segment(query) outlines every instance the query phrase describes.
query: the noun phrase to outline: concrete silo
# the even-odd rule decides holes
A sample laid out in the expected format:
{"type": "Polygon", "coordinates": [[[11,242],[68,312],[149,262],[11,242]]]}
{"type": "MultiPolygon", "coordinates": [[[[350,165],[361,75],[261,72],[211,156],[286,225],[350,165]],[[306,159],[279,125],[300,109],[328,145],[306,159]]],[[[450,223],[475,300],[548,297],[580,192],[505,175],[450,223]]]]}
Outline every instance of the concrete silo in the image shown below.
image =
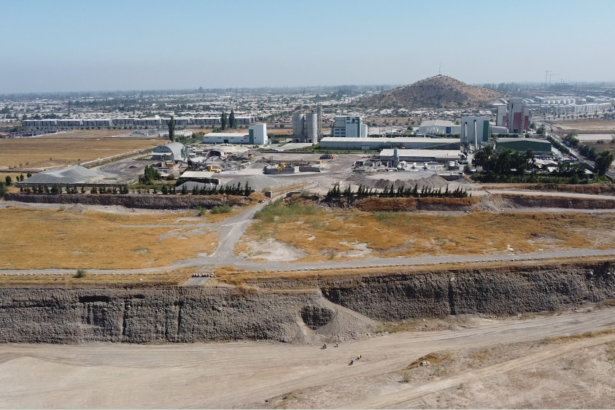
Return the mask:
{"type": "Polygon", "coordinates": [[[305,115],[303,114],[293,114],[292,119],[292,123],[294,138],[303,141],[305,138],[305,115]]]}
{"type": "Polygon", "coordinates": [[[314,113],[309,113],[305,115],[306,134],[306,138],[307,138],[306,142],[310,143],[314,143],[318,142],[318,114],[314,113]]]}

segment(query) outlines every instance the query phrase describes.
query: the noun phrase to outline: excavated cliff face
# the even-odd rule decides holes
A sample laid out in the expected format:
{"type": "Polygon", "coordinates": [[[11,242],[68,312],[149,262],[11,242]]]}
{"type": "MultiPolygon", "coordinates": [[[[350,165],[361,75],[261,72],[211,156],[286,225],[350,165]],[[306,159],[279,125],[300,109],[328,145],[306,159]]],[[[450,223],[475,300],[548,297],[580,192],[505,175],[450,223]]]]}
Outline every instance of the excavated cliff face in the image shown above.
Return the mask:
{"type": "Polygon", "coordinates": [[[374,330],[378,320],[400,320],[409,318],[436,317],[459,314],[509,314],[557,310],[615,298],[615,263],[600,263],[490,269],[466,269],[410,273],[314,277],[308,280],[286,279],[267,279],[252,281],[249,285],[261,287],[257,292],[243,292],[231,287],[173,287],[135,288],[105,287],[64,288],[0,288],[0,342],[56,343],[103,342],[149,343],[156,342],[188,342],[243,339],[309,343],[361,337],[374,330]]]}
{"type": "Polygon", "coordinates": [[[615,265],[608,264],[544,266],[525,268],[462,270],[435,273],[403,274],[380,276],[364,276],[342,286],[337,285],[334,281],[323,288],[323,293],[329,300],[374,319],[385,320],[400,320],[409,318],[432,317],[461,314],[515,314],[527,312],[553,311],[572,307],[585,303],[615,298],[615,265]]]}
{"type": "Polygon", "coordinates": [[[217,195],[213,196],[171,195],[121,195],[103,194],[99,195],[79,194],[44,195],[24,194],[16,194],[7,194],[4,199],[9,200],[30,203],[84,204],[82,205],[101,205],[108,206],[112,205],[123,206],[130,208],[161,209],[188,209],[200,207],[210,209],[217,206],[230,205],[247,205],[251,203],[250,199],[244,197],[236,196],[217,195]]]}
{"type": "Polygon", "coordinates": [[[265,293],[253,295],[241,293],[234,289],[195,288],[116,289],[106,288],[74,289],[0,289],[0,342],[59,343],[92,342],[96,341],[140,343],[163,342],[191,342],[212,340],[263,339],[282,341],[303,341],[310,336],[303,329],[302,312],[310,311],[310,323],[325,324],[333,319],[335,313],[318,292],[289,295],[265,293]]]}

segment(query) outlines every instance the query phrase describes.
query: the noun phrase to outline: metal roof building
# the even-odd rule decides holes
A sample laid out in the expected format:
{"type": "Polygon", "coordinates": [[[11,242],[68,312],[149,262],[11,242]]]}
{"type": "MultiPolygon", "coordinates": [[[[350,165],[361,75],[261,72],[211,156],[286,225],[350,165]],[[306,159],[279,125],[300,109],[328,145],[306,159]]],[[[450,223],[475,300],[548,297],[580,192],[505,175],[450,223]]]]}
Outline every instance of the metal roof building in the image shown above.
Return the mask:
{"type": "Polygon", "coordinates": [[[158,160],[167,160],[175,162],[184,161],[186,158],[184,145],[178,142],[174,142],[161,146],[156,147],[153,154],[153,159],[158,160]]]}
{"type": "Polygon", "coordinates": [[[418,133],[424,135],[430,134],[441,135],[457,135],[461,133],[461,125],[456,125],[452,122],[447,120],[427,120],[422,122],[419,127],[418,133]]]}
{"type": "Polygon", "coordinates": [[[326,137],[321,140],[320,145],[321,149],[342,150],[377,150],[397,148],[414,149],[453,150],[459,150],[461,141],[457,138],[429,138],[409,137],[387,138],[358,138],[336,137],[326,137]]]}
{"type": "Polygon", "coordinates": [[[536,153],[547,153],[552,151],[552,147],[550,142],[546,140],[542,140],[530,138],[499,138],[496,142],[496,149],[510,149],[518,151],[526,151],[532,149],[536,153]]]}
{"type": "MultiPolygon", "coordinates": [[[[459,161],[461,152],[458,150],[437,150],[415,149],[398,149],[399,160],[409,162],[440,162],[459,161]]],[[[395,149],[383,149],[380,154],[380,159],[385,161],[394,160],[395,158],[395,149]]]]}

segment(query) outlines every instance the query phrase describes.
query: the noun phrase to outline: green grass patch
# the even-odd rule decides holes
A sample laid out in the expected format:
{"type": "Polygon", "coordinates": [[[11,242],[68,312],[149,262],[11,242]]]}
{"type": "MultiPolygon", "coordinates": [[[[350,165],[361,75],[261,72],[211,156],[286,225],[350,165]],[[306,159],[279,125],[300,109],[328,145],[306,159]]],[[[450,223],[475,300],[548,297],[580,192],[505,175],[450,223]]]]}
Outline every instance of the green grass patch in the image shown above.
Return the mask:
{"type": "Polygon", "coordinates": [[[281,223],[293,221],[299,216],[306,215],[316,215],[322,213],[321,209],[314,206],[297,204],[285,205],[282,199],[278,199],[267,206],[260,211],[256,213],[255,218],[265,223],[281,222],[281,223]]]}
{"type": "Polygon", "coordinates": [[[214,214],[220,214],[231,213],[233,209],[231,206],[225,205],[223,206],[217,206],[213,208],[212,207],[211,213],[214,214]]]}

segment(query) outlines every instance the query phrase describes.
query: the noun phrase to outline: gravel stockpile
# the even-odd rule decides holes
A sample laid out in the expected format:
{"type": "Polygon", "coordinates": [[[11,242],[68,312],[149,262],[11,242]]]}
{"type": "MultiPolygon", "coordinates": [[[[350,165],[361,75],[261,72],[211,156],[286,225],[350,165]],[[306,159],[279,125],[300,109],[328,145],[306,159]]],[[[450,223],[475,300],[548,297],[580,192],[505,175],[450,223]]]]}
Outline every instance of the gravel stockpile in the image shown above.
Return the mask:
{"type": "Polygon", "coordinates": [[[246,182],[254,191],[259,192],[267,188],[275,188],[283,186],[291,185],[297,182],[291,179],[283,178],[285,179],[279,179],[266,176],[249,176],[247,177],[242,177],[234,179],[224,184],[224,185],[229,186],[236,186],[239,182],[241,186],[245,186],[246,182]]]}
{"type": "Polygon", "coordinates": [[[46,171],[38,173],[27,180],[28,183],[50,184],[68,184],[92,182],[102,180],[102,179],[111,177],[113,175],[76,165],[65,168],[46,171]]]}

